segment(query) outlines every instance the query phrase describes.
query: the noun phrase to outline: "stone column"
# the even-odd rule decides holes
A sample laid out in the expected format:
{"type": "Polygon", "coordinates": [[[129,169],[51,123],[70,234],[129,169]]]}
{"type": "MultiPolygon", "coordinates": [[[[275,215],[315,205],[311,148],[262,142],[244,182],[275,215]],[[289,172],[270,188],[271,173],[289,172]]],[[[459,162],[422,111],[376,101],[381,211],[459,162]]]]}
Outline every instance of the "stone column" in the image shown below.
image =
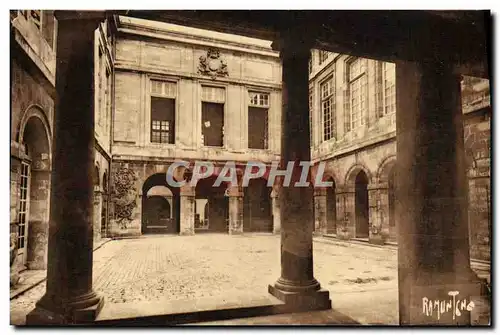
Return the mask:
{"type": "Polygon", "coordinates": [[[273,189],[271,193],[272,203],[273,225],[273,234],[279,234],[281,230],[281,220],[279,202],[279,193],[277,189],[273,189]]]}
{"type": "Polygon", "coordinates": [[[195,233],[194,225],[195,213],[195,189],[187,184],[182,186],[180,190],[180,235],[194,235],[195,233]]]}
{"type": "Polygon", "coordinates": [[[466,299],[464,306],[479,293],[479,284],[470,268],[467,214],[467,188],[465,174],[463,129],[461,105],[461,89],[459,80],[447,63],[437,61],[421,63],[397,63],[396,70],[397,96],[397,138],[396,187],[396,214],[398,225],[398,260],[400,321],[401,325],[416,324],[470,324],[470,313],[460,307],[461,316],[454,314],[452,308],[438,317],[435,304],[431,315],[429,308],[424,309],[424,302],[444,301],[452,302],[449,292],[458,292],[455,301],[466,299]]]}
{"type": "Polygon", "coordinates": [[[315,228],[314,232],[320,235],[327,234],[328,232],[327,212],[327,208],[326,189],[322,188],[314,188],[314,210],[315,224],[315,228]]]}
{"type": "Polygon", "coordinates": [[[295,169],[289,186],[280,185],[280,206],[282,222],[281,227],[281,276],[274,285],[269,285],[269,292],[295,310],[327,309],[332,307],[328,291],[322,290],[318,281],[313,276],[313,243],[312,239],[313,227],[313,183],[308,187],[295,187],[294,184],[300,179],[301,169],[298,164],[299,161],[310,161],[310,129],[305,125],[309,124],[308,91],[308,63],[310,52],[308,44],[304,43],[299,34],[288,33],[280,41],[272,43],[274,48],[279,50],[282,63],[282,104],[282,136],[280,169],[284,170],[290,161],[295,161],[295,169]]]}
{"type": "Polygon", "coordinates": [[[35,309],[27,315],[27,324],[69,324],[91,322],[95,319],[103,305],[103,299],[95,293],[92,287],[93,233],[93,187],[94,149],[94,112],[93,105],[94,93],[93,89],[94,75],[94,31],[104,16],[104,12],[58,11],[56,17],[58,21],[56,83],[57,97],[54,116],[54,135],[50,216],[48,246],[48,260],[46,293],[37,303],[35,309]]]}
{"type": "Polygon", "coordinates": [[[234,187],[229,187],[227,193],[229,197],[229,229],[228,233],[231,235],[238,234],[243,234],[243,193],[239,187],[233,186],[234,187]]]}

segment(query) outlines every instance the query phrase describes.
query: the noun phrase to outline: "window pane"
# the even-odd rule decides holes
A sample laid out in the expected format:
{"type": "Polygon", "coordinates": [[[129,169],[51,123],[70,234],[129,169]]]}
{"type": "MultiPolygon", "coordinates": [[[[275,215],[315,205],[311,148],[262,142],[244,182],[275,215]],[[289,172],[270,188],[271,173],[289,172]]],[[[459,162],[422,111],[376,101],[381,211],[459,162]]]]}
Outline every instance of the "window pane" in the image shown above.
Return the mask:
{"type": "Polygon", "coordinates": [[[248,112],[248,147],[255,149],[267,149],[268,131],[268,110],[263,108],[249,107],[248,112]]]}

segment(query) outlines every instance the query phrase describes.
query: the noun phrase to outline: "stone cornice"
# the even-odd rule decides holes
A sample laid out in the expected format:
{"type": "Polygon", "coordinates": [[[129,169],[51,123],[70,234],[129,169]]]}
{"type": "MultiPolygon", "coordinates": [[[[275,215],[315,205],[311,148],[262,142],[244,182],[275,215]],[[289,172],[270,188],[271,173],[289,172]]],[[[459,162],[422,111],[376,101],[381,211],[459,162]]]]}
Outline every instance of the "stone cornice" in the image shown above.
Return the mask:
{"type": "Polygon", "coordinates": [[[157,27],[149,27],[130,22],[125,22],[122,18],[118,24],[118,32],[125,34],[132,35],[143,36],[161,40],[166,40],[193,45],[213,47],[223,50],[227,50],[236,51],[244,53],[256,54],[273,58],[278,58],[279,54],[271,49],[254,45],[229,41],[223,39],[211,38],[205,36],[197,35],[195,36],[185,33],[171,31],[157,27]]]}

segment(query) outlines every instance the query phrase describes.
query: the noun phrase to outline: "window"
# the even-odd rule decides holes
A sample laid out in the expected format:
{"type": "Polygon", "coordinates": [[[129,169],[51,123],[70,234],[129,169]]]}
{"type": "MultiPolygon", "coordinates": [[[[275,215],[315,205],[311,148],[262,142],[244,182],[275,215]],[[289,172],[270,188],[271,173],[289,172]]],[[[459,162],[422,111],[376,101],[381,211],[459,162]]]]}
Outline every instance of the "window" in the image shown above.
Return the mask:
{"type": "Polygon", "coordinates": [[[175,111],[176,83],[153,80],[151,82],[151,142],[156,143],[164,143],[175,144],[175,111]]]}
{"type": "Polygon", "coordinates": [[[111,115],[111,98],[112,100],[111,93],[111,85],[110,74],[109,70],[106,69],[106,80],[105,95],[106,99],[105,114],[105,120],[104,124],[106,129],[108,129],[109,119],[111,115]]]}
{"type": "Polygon", "coordinates": [[[336,137],[335,102],[335,88],[334,75],[322,83],[320,87],[321,97],[321,105],[323,129],[323,140],[326,141],[336,137]]]}
{"type": "Polygon", "coordinates": [[[384,99],[384,113],[385,115],[394,113],[396,109],[396,104],[395,81],[395,63],[389,63],[385,62],[383,65],[383,77],[384,99]]]}
{"type": "Polygon", "coordinates": [[[366,64],[366,59],[358,58],[348,64],[349,93],[350,115],[350,126],[352,130],[364,124],[364,120],[367,108],[367,87],[366,64]]]}
{"type": "Polygon", "coordinates": [[[325,62],[328,57],[329,57],[330,53],[331,52],[320,50],[319,55],[319,63],[320,65],[325,62]]]}
{"type": "Polygon", "coordinates": [[[249,92],[248,122],[248,147],[254,149],[268,149],[268,121],[269,99],[269,93],[249,92]]]}
{"type": "Polygon", "coordinates": [[[201,136],[203,145],[208,146],[222,147],[224,142],[224,113],[225,93],[225,89],[218,87],[202,86],[202,132],[201,136]]]}
{"type": "Polygon", "coordinates": [[[312,72],[313,68],[312,53],[309,59],[308,68],[308,73],[311,74],[312,72]]]}

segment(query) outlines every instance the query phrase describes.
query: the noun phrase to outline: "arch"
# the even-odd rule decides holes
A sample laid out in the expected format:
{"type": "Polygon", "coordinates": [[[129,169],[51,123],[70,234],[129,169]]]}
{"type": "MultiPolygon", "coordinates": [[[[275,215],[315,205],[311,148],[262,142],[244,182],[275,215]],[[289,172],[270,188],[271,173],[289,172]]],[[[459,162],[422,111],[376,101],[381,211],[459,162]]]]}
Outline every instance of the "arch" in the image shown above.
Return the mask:
{"type": "Polygon", "coordinates": [[[22,213],[19,220],[22,231],[20,242],[21,247],[18,252],[22,255],[21,260],[30,269],[46,269],[46,258],[47,252],[45,247],[47,242],[46,228],[48,229],[50,198],[51,145],[50,128],[43,112],[39,107],[30,106],[25,113],[21,121],[18,136],[19,143],[24,146],[29,160],[23,160],[21,170],[21,177],[20,190],[21,198],[19,203],[22,213]]]}
{"type": "Polygon", "coordinates": [[[17,142],[21,144],[25,141],[25,133],[26,127],[28,123],[32,117],[37,118],[41,123],[45,132],[45,135],[47,142],[49,158],[49,164],[50,160],[52,151],[52,134],[50,124],[42,107],[36,104],[31,104],[26,110],[19,124],[18,132],[16,138],[17,142]]]}
{"type": "Polygon", "coordinates": [[[168,233],[180,233],[180,188],[169,185],[167,182],[165,173],[156,173],[151,175],[143,182],[142,191],[142,199],[141,220],[142,218],[141,230],[143,234],[168,233]]]}
{"type": "Polygon", "coordinates": [[[372,179],[372,175],[369,169],[364,165],[360,163],[357,163],[352,166],[351,167],[346,174],[344,181],[345,185],[347,186],[354,187],[355,185],[356,178],[361,170],[362,171],[363,171],[368,179],[369,184],[372,179]]]}
{"type": "Polygon", "coordinates": [[[223,182],[217,187],[213,186],[217,178],[217,175],[213,174],[212,176],[199,180],[196,185],[195,190],[195,229],[199,231],[222,232],[228,232],[229,216],[229,200],[225,193],[229,185],[227,182],[223,182]],[[208,200],[200,207],[203,199],[208,200]],[[202,223],[202,217],[206,218],[202,223]]]}
{"type": "Polygon", "coordinates": [[[377,171],[377,182],[380,183],[387,183],[388,181],[389,174],[395,166],[396,162],[396,155],[392,155],[387,157],[381,162],[377,171]]]}

